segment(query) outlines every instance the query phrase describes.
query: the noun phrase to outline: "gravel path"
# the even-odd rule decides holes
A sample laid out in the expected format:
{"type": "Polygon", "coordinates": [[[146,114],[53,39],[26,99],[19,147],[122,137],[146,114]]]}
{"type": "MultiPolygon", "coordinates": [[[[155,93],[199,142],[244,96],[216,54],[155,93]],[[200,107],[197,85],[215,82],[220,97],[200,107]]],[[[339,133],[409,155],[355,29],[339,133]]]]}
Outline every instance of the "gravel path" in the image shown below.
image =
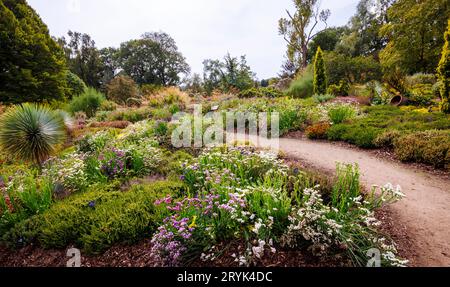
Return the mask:
{"type": "Polygon", "coordinates": [[[384,185],[388,183],[401,186],[406,196],[403,200],[389,207],[389,209],[397,223],[405,226],[414,247],[415,258],[411,258],[411,264],[415,266],[445,266],[450,267],[450,180],[419,170],[407,165],[379,158],[367,152],[355,149],[340,146],[325,142],[319,142],[302,139],[291,139],[283,138],[279,140],[279,147],[275,141],[265,140],[250,135],[249,141],[254,142],[259,142],[259,146],[268,147],[279,149],[289,157],[295,158],[303,161],[309,165],[325,171],[335,171],[336,162],[349,163],[356,163],[360,166],[362,181],[368,190],[373,185],[384,185]]]}

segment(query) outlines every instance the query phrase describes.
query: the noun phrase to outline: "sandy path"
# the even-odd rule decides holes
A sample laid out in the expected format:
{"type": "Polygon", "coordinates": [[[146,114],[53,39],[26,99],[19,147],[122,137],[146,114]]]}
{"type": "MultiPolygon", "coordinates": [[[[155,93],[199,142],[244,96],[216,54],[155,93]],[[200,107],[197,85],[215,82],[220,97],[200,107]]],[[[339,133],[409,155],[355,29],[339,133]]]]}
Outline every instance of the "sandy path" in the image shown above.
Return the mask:
{"type": "MultiPolygon", "coordinates": [[[[401,224],[405,225],[413,244],[418,249],[413,251],[418,256],[412,260],[412,264],[418,266],[450,266],[450,181],[423,171],[418,170],[403,164],[381,159],[363,151],[343,147],[324,142],[316,142],[303,139],[280,139],[279,149],[289,156],[302,160],[316,168],[331,171],[335,170],[336,162],[349,163],[357,163],[361,171],[362,181],[368,190],[373,185],[383,185],[387,183],[399,184],[406,196],[403,200],[389,207],[395,219],[401,224]]],[[[276,142],[249,137],[251,142],[259,141],[260,146],[277,148],[276,142]]]]}

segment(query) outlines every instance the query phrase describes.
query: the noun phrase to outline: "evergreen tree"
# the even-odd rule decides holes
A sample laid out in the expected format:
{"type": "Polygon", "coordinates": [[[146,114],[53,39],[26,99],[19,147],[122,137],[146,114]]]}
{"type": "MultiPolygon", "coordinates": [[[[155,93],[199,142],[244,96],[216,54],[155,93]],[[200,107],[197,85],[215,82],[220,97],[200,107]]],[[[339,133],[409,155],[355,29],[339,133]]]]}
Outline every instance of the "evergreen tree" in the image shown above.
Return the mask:
{"type": "Polygon", "coordinates": [[[444,37],[445,39],[445,43],[442,52],[442,56],[437,70],[439,79],[441,83],[441,99],[442,97],[441,107],[442,111],[446,113],[450,113],[450,105],[449,101],[450,87],[450,19],[448,22],[448,27],[444,37]]]}
{"type": "Polygon", "coordinates": [[[34,102],[41,102],[64,98],[66,87],[66,69],[64,56],[62,51],[57,44],[50,36],[47,26],[43,23],[38,14],[29,6],[25,0],[0,0],[0,102],[9,103],[34,102]]]}
{"type": "Polygon", "coordinates": [[[325,66],[322,48],[318,47],[315,58],[314,65],[314,78],[313,82],[314,90],[314,94],[326,94],[327,87],[327,83],[325,67],[325,66]]]}

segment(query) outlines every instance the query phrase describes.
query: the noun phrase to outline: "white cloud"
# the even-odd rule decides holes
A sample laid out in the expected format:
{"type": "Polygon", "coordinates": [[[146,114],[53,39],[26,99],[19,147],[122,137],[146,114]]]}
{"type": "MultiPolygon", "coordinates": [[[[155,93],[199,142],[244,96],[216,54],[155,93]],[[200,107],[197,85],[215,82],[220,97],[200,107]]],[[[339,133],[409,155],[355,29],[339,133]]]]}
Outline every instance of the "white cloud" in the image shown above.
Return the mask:
{"type": "MultiPolygon", "coordinates": [[[[99,47],[118,46],[122,42],[138,37],[145,32],[154,31],[164,31],[170,34],[176,41],[180,50],[186,57],[194,72],[202,73],[202,61],[207,58],[221,58],[228,52],[236,56],[245,54],[251,67],[257,74],[259,78],[266,78],[276,75],[280,68],[286,48],[283,39],[278,35],[277,26],[278,19],[285,16],[286,8],[292,9],[293,5],[291,0],[132,0],[28,0],[31,6],[36,9],[48,26],[52,35],[57,36],[65,35],[69,29],[90,34],[96,42],[99,47]]],[[[322,7],[332,10],[331,25],[342,25],[348,22],[349,18],[355,11],[357,0],[323,0],[322,7]]]]}

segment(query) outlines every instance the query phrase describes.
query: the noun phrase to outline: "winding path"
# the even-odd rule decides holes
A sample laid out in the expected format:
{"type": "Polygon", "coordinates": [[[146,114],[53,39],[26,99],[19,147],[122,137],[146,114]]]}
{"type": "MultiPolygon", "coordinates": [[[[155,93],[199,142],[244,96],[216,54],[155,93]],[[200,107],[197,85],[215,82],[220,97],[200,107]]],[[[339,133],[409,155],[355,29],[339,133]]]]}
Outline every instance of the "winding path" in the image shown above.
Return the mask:
{"type": "MultiPolygon", "coordinates": [[[[417,266],[443,266],[450,267],[450,180],[414,168],[403,164],[379,158],[369,153],[360,150],[348,148],[324,142],[319,142],[302,139],[293,139],[281,138],[279,142],[279,149],[284,152],[287,156],[301,160],[318,169],[335,172],[336,162],[349,163],[357,163],[360,168],[363,183],[368,190],[373,185],[382,185],[389,183],[400,185],[406,196],[403,200],[389,207],[395,221],[405,226],[414,246],[416,255],[412,263],[417,266]]],[[[251,136],[246,138],[254,143],[258,142],[259,146],[278,149],[278,143],[251,136]]]]}

